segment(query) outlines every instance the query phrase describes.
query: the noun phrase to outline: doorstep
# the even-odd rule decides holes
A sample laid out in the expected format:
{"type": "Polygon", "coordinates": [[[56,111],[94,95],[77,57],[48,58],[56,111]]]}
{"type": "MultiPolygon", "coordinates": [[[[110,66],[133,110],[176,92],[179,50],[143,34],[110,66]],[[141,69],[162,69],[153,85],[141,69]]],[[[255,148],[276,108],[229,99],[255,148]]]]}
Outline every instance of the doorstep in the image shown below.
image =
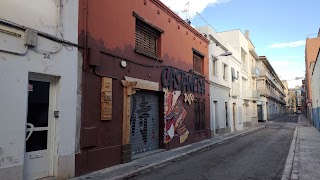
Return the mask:
{"type": "Polygon", "coordinates": [[[157,150],[146,151],[148,152],[141,153],[134,155],[132,155],[132,160],[134,160],[144,157],[152,155],[158,153],[165,151],[167,150],[164,149],[155,149],[157,150]]]}

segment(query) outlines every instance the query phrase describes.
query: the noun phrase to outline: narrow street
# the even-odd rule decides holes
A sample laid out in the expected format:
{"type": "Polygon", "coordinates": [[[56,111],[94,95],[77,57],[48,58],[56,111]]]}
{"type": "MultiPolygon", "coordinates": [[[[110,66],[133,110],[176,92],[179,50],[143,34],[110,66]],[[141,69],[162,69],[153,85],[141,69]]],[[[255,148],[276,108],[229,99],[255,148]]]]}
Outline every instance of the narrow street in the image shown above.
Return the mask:
{"type": "Polygon", "coordinates": [[[181,179],[221,179],[225,180],[230,179],[281,179],[289,149],[293,136],[296,123],[298,119],[297,116],[285,116],[287,117],[280,118],[271,123],[269,121],[266,128],[251,134],[243,136],[215,146],[193,155],[152,171],[143,173],[138,176],[131,178],[136,180],[145,179],[176,179],[174,180],[181,179]]]}

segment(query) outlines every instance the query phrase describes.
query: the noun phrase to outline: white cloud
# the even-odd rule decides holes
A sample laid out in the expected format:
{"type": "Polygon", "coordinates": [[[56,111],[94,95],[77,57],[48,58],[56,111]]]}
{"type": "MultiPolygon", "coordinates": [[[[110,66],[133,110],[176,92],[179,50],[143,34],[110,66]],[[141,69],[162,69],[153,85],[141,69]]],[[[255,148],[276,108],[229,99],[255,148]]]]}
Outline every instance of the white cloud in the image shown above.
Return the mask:
{"type": "Polygon", "coordinates": [[[188,16],[190,16],[191,20],[196,14],[196,12],[200,13],[206,8],[210,6],[212,6],[216,4],[228,2],[230,0],[161,0],[161,1],[182,18],[185,19],[187,18],[185,12],[182,11],[187,10],[188,10],[188,6],[187,4],[189,1],[189,11],[188,16]]]}
{"type": "Polygon", "coordinates": [[[269,46],[271,48],[279,48],[292,47],[296,47],[305,45],[305,40],[301,40],[297,41],[284,43],[275,43],[269,46]]]}

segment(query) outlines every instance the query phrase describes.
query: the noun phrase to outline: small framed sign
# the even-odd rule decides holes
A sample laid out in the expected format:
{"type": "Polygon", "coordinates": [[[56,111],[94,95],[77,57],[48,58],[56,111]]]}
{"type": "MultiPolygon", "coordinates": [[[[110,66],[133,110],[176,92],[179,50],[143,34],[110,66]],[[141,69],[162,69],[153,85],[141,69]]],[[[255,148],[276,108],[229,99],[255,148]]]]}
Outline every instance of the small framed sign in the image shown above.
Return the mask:
{"type": "Polygon", "coordinates": [[[101,120],[112,120],[112,78],[108,78],[104,77],[102,78],[101,91],[101,120]]]}

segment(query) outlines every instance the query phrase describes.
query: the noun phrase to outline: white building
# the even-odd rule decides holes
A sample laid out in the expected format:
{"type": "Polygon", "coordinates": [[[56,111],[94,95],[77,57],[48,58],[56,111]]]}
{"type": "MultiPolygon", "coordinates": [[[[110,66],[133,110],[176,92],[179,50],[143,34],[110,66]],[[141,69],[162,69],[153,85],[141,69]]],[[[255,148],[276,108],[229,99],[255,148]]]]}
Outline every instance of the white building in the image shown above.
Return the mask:
{"type": "Polygon", "coordinates": [[[260,98],[260,94],[258,90],[257,89],[257,79],[260,75],[260,71],[256,64],[259,57],[255,50],[255,47],[250,38],[248,29],[245,32],[245,36],[248,42],[249,54],[248,54],[249,59],[248,63],[249,67],[248,72],[250,81],[251,79],[250,88],[245,97],[249,97],[249,106],[251,107],[250,112],[251,110],[250,116],[251,114],[251,123],[250,121],[245,124],[247,126],[257,126],[258,124],[258,109],[257,103],[259,102],[260,98]]]}
{"type": "Polygon", "coordinates": [[[263,56],[259,56],[259,60],[257,62],[257,66],[260,70],[260,75],[257,81],[257,88],[260,93],[260,102],[258,102],[258,105],[260,112],[257,112],[262,115],[259,118],[260,121],[265,121],[274,119],[282,116],[285,115],[286,111],[286,104],[285,99],[286,95],[284,91],[284,86],[268,60],[267,57],[263,56]]]}
{"type": "Polygon", "coordinates": [[[60,180],[73,177],[74,173],[77,120],[80,94],[78,81],[82,80],[78,76],[78,72],[81,67],[81,62],[76,45],[78,41],[78,1],[69,1],[65,0],[55,1],[31,0],[26,1],[16,0],[6,0],[0,2],[0,98],[0,116],[0,179],[35,179],[53,176],[60,180]]]}
{"type": "Polygon", "coordinates": [[[210,91],[210,113],[211,133],[212,135],[225,133],[230,132],[235,130],[239,130],[243,128],[242,123],[241,109],[240,102],[240,93],[241,85],[239,82],[239,75],[241,68],[240,56],[236,50],[222,39],[214,29],[210,26],[206,26],[197,29],[202,33],[210,40],[209,49],[209,69],[210,91]]]}
{"type": "Polygon", "coordinates": [[[246,32],[247,37],[246,38],[240,30],[229,30],[231,31],[226,31],[218,33],[221,37],[225,40],[236,50],[237,54],[236,59],[240,59],[240,75],[238,80],[240,84],[240,97],[238,98],[238,102],[233,103],[237,103],[238,109],[238,115],[242,118],[239,118],[243,120],[239,122],[239,128],[243,127],[256,126],[257,124],[257,104],[256,104],[259,99],[259,94],[255,87],[256,85],[256,81],[257,75],[259,71],[255,66],[255,62],[257,58],[254,49],[254,47],[249,37],[249,31],[246,32]]]}

